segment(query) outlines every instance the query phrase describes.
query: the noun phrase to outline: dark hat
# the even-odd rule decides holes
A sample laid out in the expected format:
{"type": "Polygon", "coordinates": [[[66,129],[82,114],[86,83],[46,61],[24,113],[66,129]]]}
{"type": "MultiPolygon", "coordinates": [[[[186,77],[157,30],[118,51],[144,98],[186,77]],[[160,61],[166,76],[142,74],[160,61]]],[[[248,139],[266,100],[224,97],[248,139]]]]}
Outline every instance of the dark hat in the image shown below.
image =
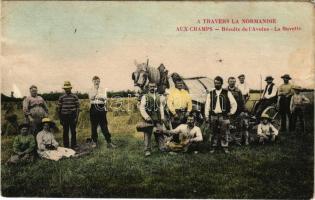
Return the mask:
{"type": "Polygon", "coordinates": [[[23,128],[23,127],[30,128],[30,127],[29,123],[25,122],[21,123],[23,124],[20,124],[18,128],[19,128],[19,130],[23,128]]]}
{"type": "Polygon", "coordinates": [[[289,79],[290,81],[291,78],[289,74],[286,74],[280,77],[283,79],[289,79]]]}
{"type": "Polygon", "coordinates": [[[238,77],[238,78],[245,77],[245,75],[244,74],[240,74],[238,77]]]}
{"type": "Polygon", "coordinates": [[[99,77],[95,75],[92,79],[93,81],[96,80],[100,80],[100,78],[99,77]]]}
{"type": "Polygon", "coordinates": [[[265,79],[265,81],[269,80],[273,80],[275,79],[271,76],[267,76],[265,79]]]}

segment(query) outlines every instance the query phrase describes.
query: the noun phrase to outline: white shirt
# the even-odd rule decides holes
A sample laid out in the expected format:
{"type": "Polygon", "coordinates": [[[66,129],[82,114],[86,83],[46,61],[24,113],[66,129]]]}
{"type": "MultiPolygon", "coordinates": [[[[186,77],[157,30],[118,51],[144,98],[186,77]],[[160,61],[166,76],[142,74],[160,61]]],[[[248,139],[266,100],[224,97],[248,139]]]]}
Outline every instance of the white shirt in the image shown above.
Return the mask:
{"type": "MultiPolygon", "coordinates": [[[[146,107],[146,98],[144,94],[141,99],[140,106],[139,108],[141,116],[146,120],[151,118],[150,117],[146,111],[145,105],[146,107]]],[[[164,107],[166,103],[165,98],[163,95],[160,95],[160,104],[159,109],[162,121],[164,118],[164,107]]],[[[156,94],[152,94],[153,98],[156,99],[156,94]]]]}
{"type": "Polygon", "coordinates": [[[242,85],[242,83],[239,83],[237,86],[237,88],[241,91],[242,95],[248,95],[250,90],[249,86],[245,81],[242,85]]]}
{"type": "Polygon", "coordinates": [[[203,140],[202,134],[200,128],[196,126],[192,127],[194,128],[188,128],[190,127],[186,124],[182,124],[180,125],[171,131],[174,134],[179,134],[179,136],[180,140],[185,139],[189,139],[194,142],[199,142],[203,140]]]}
{"type": "Polygon", "coordinates": [[[263,94],[264,94],[263,97],[266,97],[264,98],[269,99],[276,96],[277,94],[278,89],[277,89],[276,85],[273,85],[272,91],[271,94],[268,94],[269,87],[272,85],[270,83],[264,91],[263,94]]]}
{"type": "Polygon", "coordinates": [[[257,135],[259,136],[263,136],[276,135],[277,137],[278,133],[278,130],[270,123],[265,124],[261,123],[260,123],[257,128],[257,135]]]}
{"type": "MultiPolygon", "coordinates": [[[[237,108],[237,103],[234,97],[230,91],[227,92],[230,103],[230,113],[233,114],[236,112],[237,108]]],[[[208,94],[207,95],[205,107],[205,113],[204,113],[207,119],[209,118],[209,114],[211,107],[211,102],[210,93],[208,94]]],[[[217,99],[214,113],[218,114],[223,112],[221,108],[220,103],[217,99]]],[[[216,94],[219,96],[222,91],[222,89],[218,90],[215,90],[216,94]]]]}
{"type": "Polygon", "coordinates": [[[37,134],[36,139],[38,147],[38,151],[44,151],[46,150],[46,146],[44,145],[50,144],[56,147],[58,147],[58,142],[56,141],[54,136],[53,133],[45,131],[46,130],[43,130],[41,131],[37,134]]]}
{"type": "Polygon", "coordinates": [[[107,94],[106,90],[103,90],[105,89],[99,87],[98,89],[94,87],[90,89],[88,93],[91,105],[92,104],[106,104],[107,98],[107,94]]]}

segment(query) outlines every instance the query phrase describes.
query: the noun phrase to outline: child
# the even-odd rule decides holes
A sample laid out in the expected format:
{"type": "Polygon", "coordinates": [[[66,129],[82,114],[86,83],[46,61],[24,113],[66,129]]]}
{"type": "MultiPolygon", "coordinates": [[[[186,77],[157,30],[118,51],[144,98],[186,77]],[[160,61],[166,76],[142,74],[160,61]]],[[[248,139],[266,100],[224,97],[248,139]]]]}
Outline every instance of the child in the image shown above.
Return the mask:
{"type": "Polygon", "coordinates": [[[258,126],[257,131],[257,135],[259,139],[259,143],[262,144],[263,144],[267,141],[269,141],[274,142],[278,134],[278,130],[274,127],[270,121],[271,120],[269,116],[266,114],[262,114],[261,117],[261,121],[259,125],[258,126]]]}
{"type": "Polygon", "coordinates": [[[306,97],[304,95],[300,94],[300,92],[302,88],[299,86],[293,86],[294,94],[291,98],[290,104],[291,118],[291,125],[290,129],[291,131],[295,131],[296,127],[296,123],[298,118],[299,118],[302,132],[304,133],[304,119],[303,106],[308,103],[310,103],[310,100],[306,97]]]}

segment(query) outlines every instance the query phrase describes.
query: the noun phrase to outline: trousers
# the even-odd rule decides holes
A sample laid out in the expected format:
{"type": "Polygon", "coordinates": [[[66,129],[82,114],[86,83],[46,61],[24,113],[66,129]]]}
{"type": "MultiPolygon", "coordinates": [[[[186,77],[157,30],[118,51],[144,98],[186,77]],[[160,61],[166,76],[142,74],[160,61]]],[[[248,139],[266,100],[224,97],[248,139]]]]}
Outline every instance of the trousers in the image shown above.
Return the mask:
{"type": "MultiPolygon", "coordinates": [[[[165,149],[165,139],[164,135],[160,134],[155,132],[155,128],[150,128],[149,130],[144,132],[144,141],[145,151],[151,151],[151,142],[152,134],[154,134],[155,140],[158,145],[158,147],[160,151],[164,151],[165,149]]],[[[163,125],[157,123],[155,127],[159,127],[163,125]]]]}
{"type": "Polygon", "coordinates": [[[91,104],[90,112],[91,130],[91,137],[93,141],[93,142],[97,143],[98,137],[97,128],[99,125],[107,143],[110,143],[111,141],[111,135],[108,129],[107,115],[106,117],[107,112],[103,104],[91,104]]]}
{"type": "Polygon", "coordinates": [[[71,147],[75,147],[76,145],[76,113],[71,113],[73,114],[61,114],[60,118],[61,118],[63,129],[63,141],[64,147],[68,148],[69,146],[69,129],[71,132],[71,147]]]}
{"type": "Polygon", "coordinates": [[[229,144],[228,138],[230,133],[229,128],[230,121],[229,120],[226,116],[221,115],[215,116],[217,115],[211,115],[210,120],[210,126],[212,131],[211,144],[212,147],[217,147],[220,140],[220,143],[221,147],[226,148],[228,148],[228,144],[229,144]]]}

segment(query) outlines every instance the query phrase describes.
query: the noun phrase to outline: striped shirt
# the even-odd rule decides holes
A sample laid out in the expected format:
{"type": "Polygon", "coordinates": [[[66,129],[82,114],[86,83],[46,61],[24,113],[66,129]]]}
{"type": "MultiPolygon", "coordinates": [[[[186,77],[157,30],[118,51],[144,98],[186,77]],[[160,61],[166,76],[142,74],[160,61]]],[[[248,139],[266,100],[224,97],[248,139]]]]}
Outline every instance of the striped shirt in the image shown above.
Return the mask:
{"type": "Polygon", "coordinates": [[[79,108],[79,100],[77,96],[77,95],[71,93],[69,94],[65,94],[61,96],[60,96],[58,104],[60,113],[63,114],[69,114],[76,113],[79,108]]]}

